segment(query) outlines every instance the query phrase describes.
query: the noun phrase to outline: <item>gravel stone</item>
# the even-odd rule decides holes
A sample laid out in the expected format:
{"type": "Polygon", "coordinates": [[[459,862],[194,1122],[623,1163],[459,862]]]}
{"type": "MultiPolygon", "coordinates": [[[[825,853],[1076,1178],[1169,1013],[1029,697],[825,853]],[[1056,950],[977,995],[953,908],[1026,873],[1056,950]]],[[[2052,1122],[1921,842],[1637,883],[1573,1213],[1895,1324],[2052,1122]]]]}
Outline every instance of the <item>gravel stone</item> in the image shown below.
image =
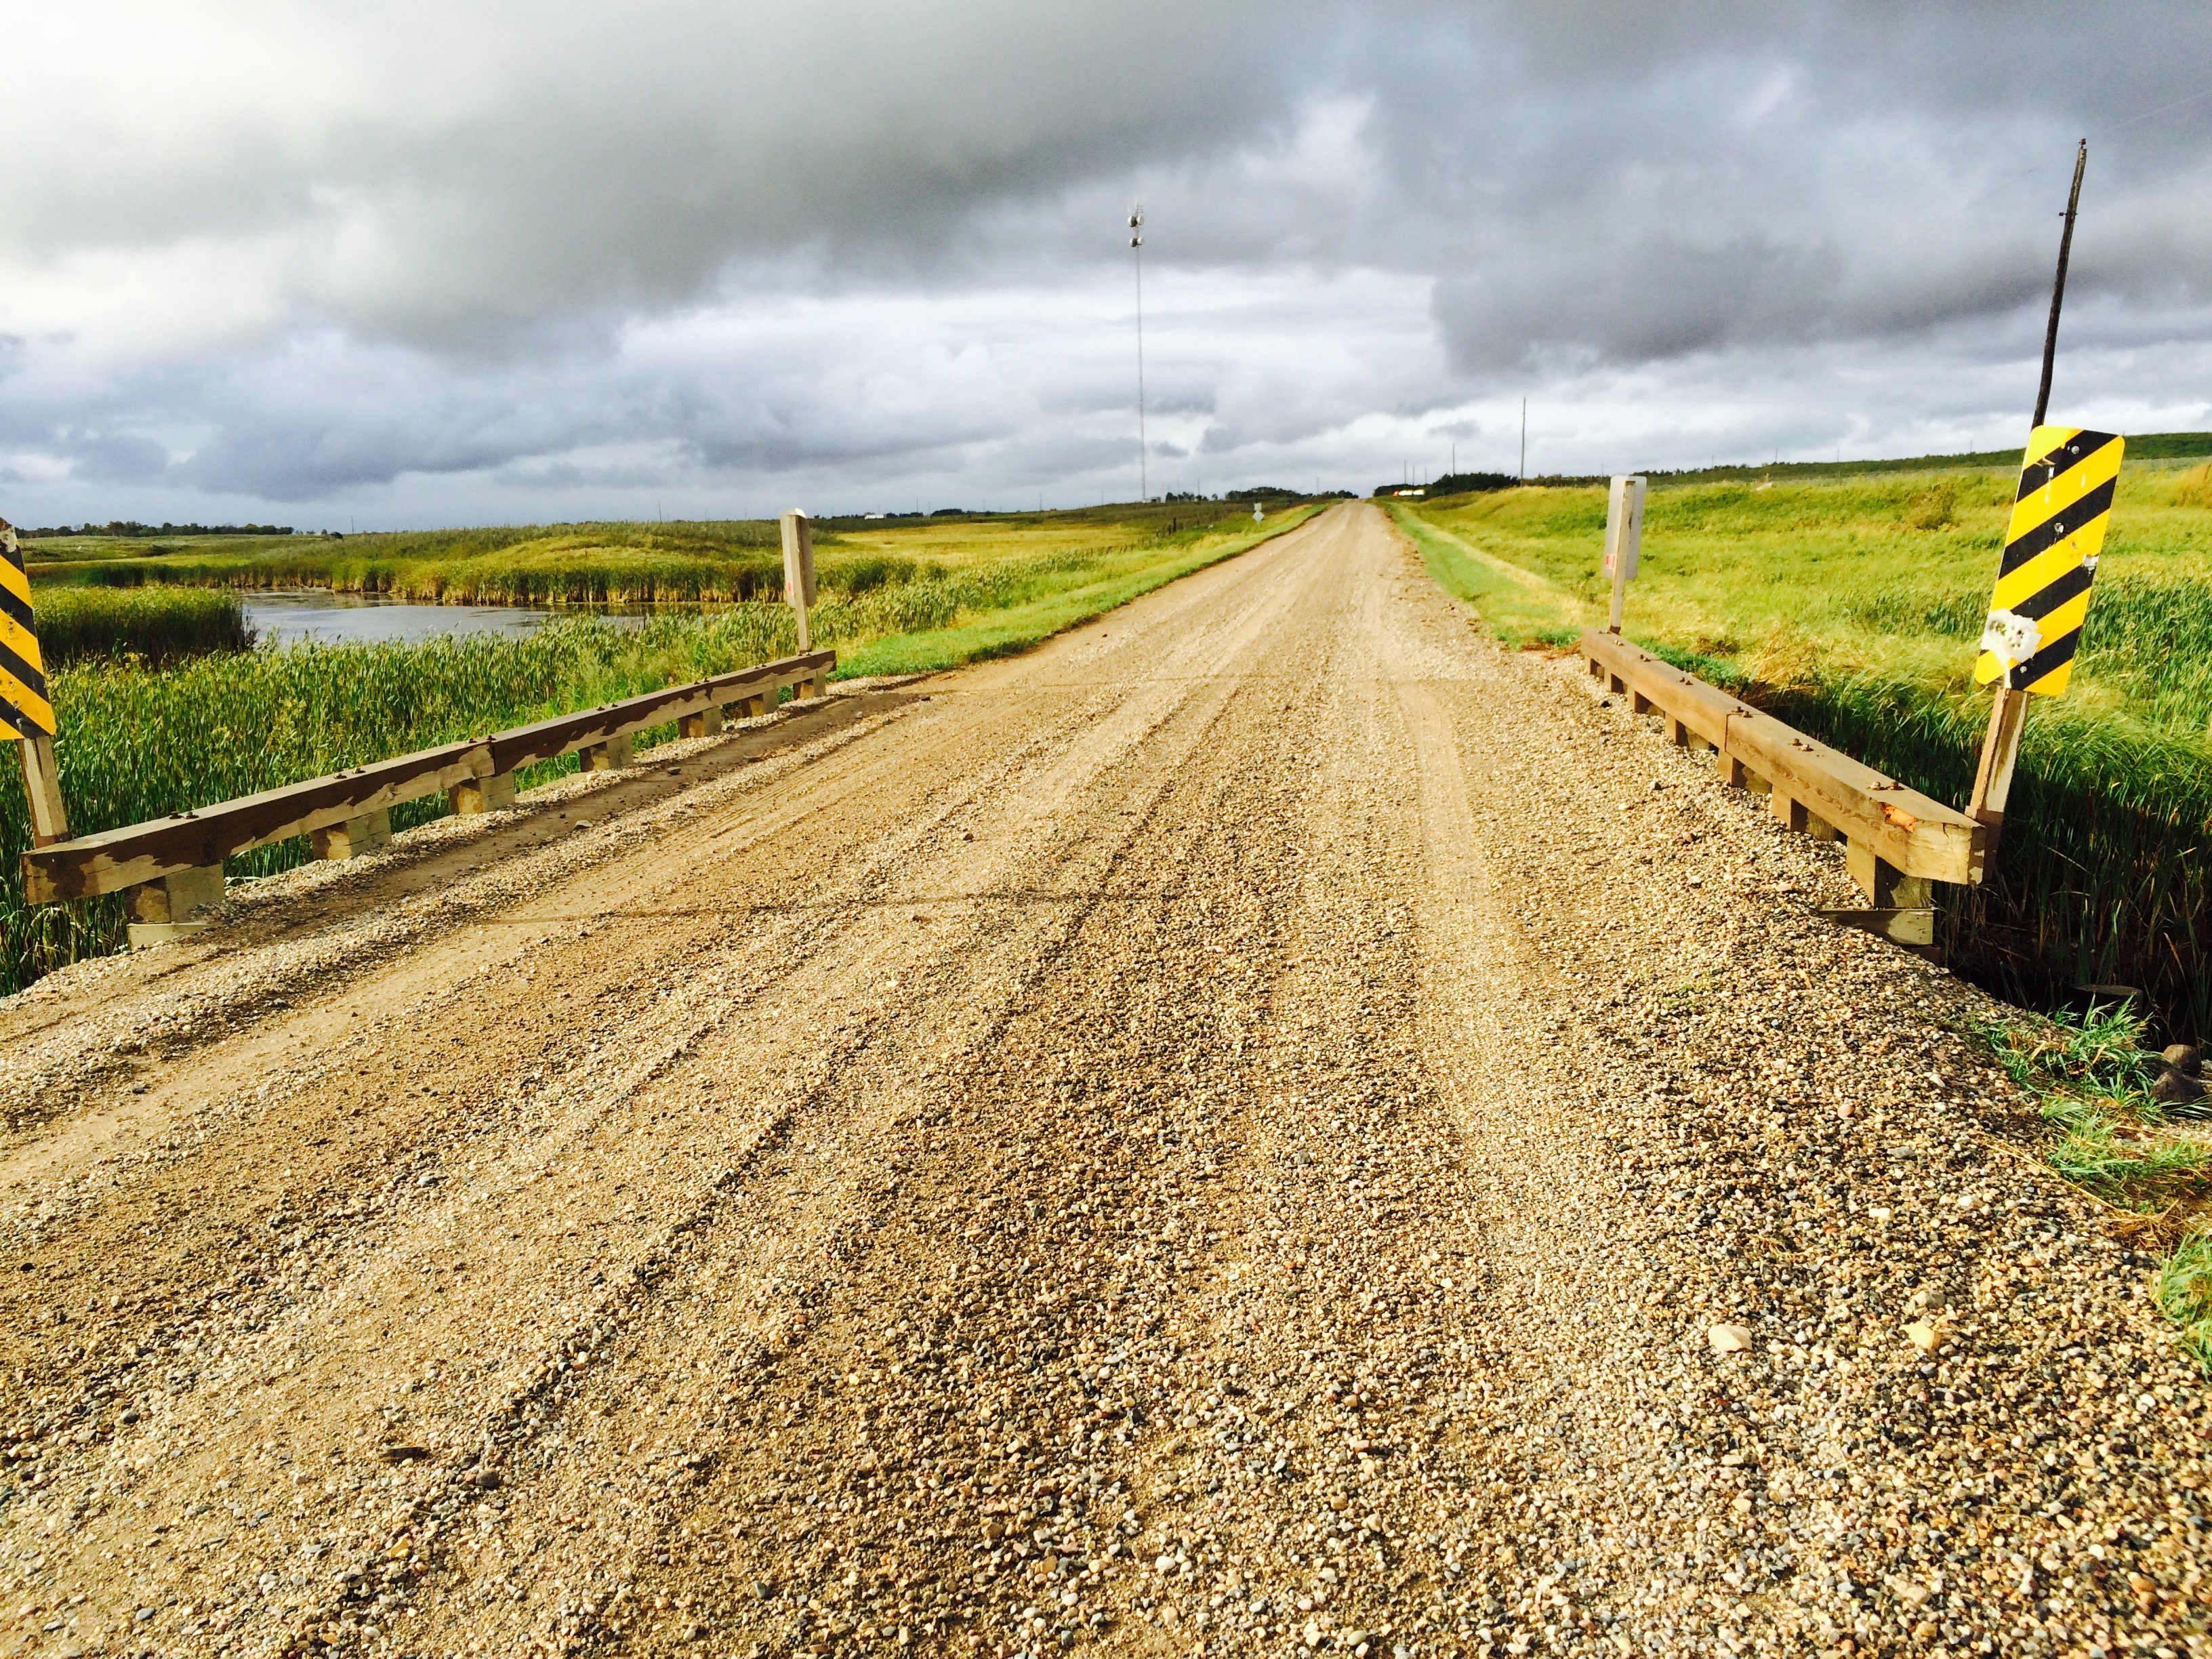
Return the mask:
{"type": "Polygon", "coordinates": [[[66,971],[0,1006],[0,1229],[26,1273],[2,1279],[0,1593],[29,1638],[65,1607],[88,1650],[199,1653],[1241,1654],[2206,1653],[2205,1389],[2147,1297],[2153,1263],[2039,1161],[2045,1127],[1964,1029],[1990,1005],[1929,964],[1813,914],[1857,903],[1836,849],[1796,837],[1565,659],[1501,649],[1436,588],[1374,507],[1354,503],[1015,659],[855,692],[530,795],[513,811],[410,830],[374,857],[236,887],[200,941],[66,971]]]}

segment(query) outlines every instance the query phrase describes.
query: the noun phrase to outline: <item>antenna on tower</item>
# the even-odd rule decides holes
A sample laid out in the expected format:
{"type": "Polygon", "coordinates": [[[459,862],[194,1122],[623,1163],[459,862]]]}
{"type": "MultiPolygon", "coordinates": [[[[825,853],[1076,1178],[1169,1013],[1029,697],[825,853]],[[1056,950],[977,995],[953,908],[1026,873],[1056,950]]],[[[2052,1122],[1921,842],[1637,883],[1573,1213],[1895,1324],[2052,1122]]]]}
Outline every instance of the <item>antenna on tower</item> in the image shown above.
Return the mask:
{"type": "Polygon", "coordinates": [[[1145,418],[1144,368],[1142,326],[1141,250],[1144,245],[1142,232],[1146,217],[1140,203],[1134,207],[1127,221],[1135,274],[1138,392],[1138,411],[1139,432],[1140,501],[1149,501],[1147,457],[1145,418]]]}

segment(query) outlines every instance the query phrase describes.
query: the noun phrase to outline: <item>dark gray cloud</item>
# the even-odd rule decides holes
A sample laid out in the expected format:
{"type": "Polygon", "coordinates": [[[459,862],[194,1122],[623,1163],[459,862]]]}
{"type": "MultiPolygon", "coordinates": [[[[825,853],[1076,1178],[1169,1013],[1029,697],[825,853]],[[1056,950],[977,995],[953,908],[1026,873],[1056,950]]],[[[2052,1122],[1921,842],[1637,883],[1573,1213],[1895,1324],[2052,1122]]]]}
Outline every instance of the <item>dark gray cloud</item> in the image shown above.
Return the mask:
{"type": "Polygon", "coordinates": [[[1139,0],[1108,9],[835,0],[801,8],[663,1],[275,9],[240,4],[52,8],[20,31],[9,161],[0,171],[0,453],[15,518],[197,516],[271,502],[405,521],[629,510],[762,511],[790,495],[1095,498],[1134,483],[1133,295],[1118,219],[1139,192],[1150,214],[1147,364],[1158,489],[1298,477],[1361,485],[1406,465],[1499,465],[1525,392],[1545,410],[1540,466],[1650,465],[1759,451],[1977,447],[2017,434],[2075,137],[2094,146],[2061,379],[2067,396],[2132,424],[2212,423],[2212,98],[2203,97],[2201,5],[2116,0],[2090,13],[1984,3],[1371,0],[1139,0]]]}

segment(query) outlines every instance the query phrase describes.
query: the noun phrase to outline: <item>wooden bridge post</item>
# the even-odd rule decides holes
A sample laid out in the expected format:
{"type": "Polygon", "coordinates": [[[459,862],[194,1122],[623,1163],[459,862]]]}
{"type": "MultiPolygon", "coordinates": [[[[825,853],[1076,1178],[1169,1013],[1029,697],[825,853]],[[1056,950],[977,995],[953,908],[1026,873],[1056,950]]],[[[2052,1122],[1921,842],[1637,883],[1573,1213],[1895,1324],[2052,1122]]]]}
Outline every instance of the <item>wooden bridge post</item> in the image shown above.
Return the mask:
{"type": "Polygon", "coordinates": [[[388,842],[392,833],[389,809],[380,809],[348,820],[342,823],[312,831],[310,839],[315,859],[325,860],[342,860],[366,855],[382,849],[388,842]]]}
{"type": "Polygon", "coordinates": [[[632,735],[626,733],[609,738],[601,742],[582,745],[576,750],[580,771],[629,770],[634,764],[634,740],[632,735]]]}
{"type": "Polygon", "coordinates": [[[477,815],[514,808],[518,801],[514,774],[509,772],[471,779],[453,786],[447,790],[449,810],[457,816],[477,815]]]}
{"type": "Polygon", "coordinates": [[[811,651],[809,611],[817,599],[815,570],[809,518],[803,510],[794,508],[781,515],[786,602],[793,606],[796,614],[798,650],[802,655],[811,651]]]}
{"type": "Polygon", "coordinates": [[[65,807],[58,782],[58,773],[52,738],[46,733],[34,733],[21,739],[21,757],[31,817],[33,846],[47,846],[70,839],[65,807]]]}
{"type": "Polygon", "coordinates": [[[1623,625],[1626,583],[1638,574],[1646,485],[1646,480],[1641,476],[1622,475],[1612,478],[1605,542],[1604,571],[1611,580],[1610,632],[1620,635],[1623,625]]]}

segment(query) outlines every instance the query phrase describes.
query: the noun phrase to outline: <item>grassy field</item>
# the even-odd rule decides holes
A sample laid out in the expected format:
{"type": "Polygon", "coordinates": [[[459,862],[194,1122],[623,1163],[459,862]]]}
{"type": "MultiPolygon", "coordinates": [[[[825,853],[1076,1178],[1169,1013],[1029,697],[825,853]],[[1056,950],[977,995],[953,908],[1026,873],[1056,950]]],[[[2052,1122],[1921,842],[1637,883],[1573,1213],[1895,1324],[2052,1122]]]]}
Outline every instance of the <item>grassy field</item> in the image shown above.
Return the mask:
{"type": "MultiPolygon", "coordinates": [[[[2033,708],[1997,870],[1984,888],[1942,891],[1944,940],[1954,966],[2028,1006],[2064,1006],[2082,984],[2140,987],[2160,1038],[2212,1036],[2212,862],[2202,855],[2212,819],[2212,468],[2203,462],[2130,459],[2123,475],[2072,690],[2033,708]]],[[[1628,635],[1940,799],[1964,804],[1989,707],[1971,684],[1971,667],[2017,472],[2013,464],[1783,480],[1654,481],[1639,574],[1627,601],[1628,635]]],[[[1440,583],[1465,599],[1508,641],[1565,643],[1606,614],[1598,568],[1606,508],[1601,489],[1534,489],[1391,506],[1440,583]]]]}
{"type": "MultiPolygon", "coordinates": [[[[539,606],[723,605],[781,597],[781,530],[773,520],[702,522],[605,523],[371,534],[349,537],[118,538],[98,537],[43,538],[27,545],[31,577],[38,585],[126,587],[160,584],[258,590],[307,588],[418,602],[539,606]]],[[[922,578],[974,577],[1002,563],[1101,556],[1161,540],[1249,522],[1249,510],[1228,503],[1182,503],[1117,507],[1064,513],[885,520],[817,519],[812,526],[819,585],[840,594],[856,594],[922,578]]]]}
{"type": "MultiPolygon", "coordinates": [[[[792,612],[767,598],[653,616],[634,628],[589,615],[557,620],[532,635],[452,636],[421,645],[295,646],[281,649],[222,649],[165,665],[145,645],[154,623],[220,611],[242,622],[236,592],[191,587],[53,586],[49,579],[33,591],[44,635],[58,641],[63,617],[139,612],[141,633],[111,627],[108,652],[50,653],[62,785],[73,830],[82,833],[125,824],[783,655],[796,646],[792,612]]],[[[1219,503],[1075,514],[899,523],[842,538],[825,561],[812,635],[842,653],[838,677],[939,668],[1013,651],[1293,526],[1307,514],[1296,508],[1255,526],[1246,510],[1219,503]]],[[[20,769],[0,765],[0,988],[16,989],[58,965],[117,948],[125,919],[120,897],[34,908],[22,903],[20,860],[29,836],[20,769]]],[[[232,859],[232,875],[266,874],[306,860],[302,839],[232,859]]],[[[395,810],[399,828],[443,812],[440,797],[395,810]]],[[[506,532],[469,532],[454,552],[457,564],[486,556],[480,543],[506,532]]],[[[568,760],[538,768],[532,781],[574,766],[568,760]]],[[[289,558],[297,549],[280,543],[265,560],[289,558]]],[[[737,543],[732,563],[759,554],[737,543]]]]}

